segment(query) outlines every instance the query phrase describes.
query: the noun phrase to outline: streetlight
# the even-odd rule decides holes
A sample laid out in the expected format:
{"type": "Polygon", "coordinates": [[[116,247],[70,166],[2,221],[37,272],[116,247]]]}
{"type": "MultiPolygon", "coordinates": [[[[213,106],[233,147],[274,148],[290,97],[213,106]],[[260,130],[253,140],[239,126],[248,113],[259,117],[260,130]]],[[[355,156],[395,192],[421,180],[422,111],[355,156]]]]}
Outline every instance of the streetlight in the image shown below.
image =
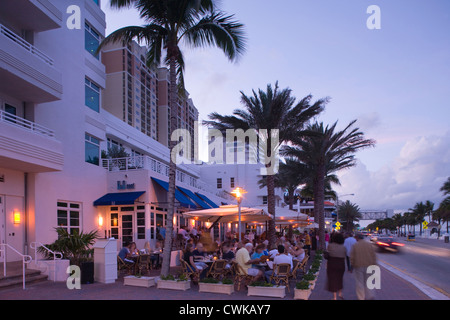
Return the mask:
{"type": "Polygon", "coordinates": [[[231,192],[237,199],[238,203],[238,207],[239,225],[239,242],[241,242],[241,207],[242,195],[248,192],[245,189],[238,187],[231,192]]]}

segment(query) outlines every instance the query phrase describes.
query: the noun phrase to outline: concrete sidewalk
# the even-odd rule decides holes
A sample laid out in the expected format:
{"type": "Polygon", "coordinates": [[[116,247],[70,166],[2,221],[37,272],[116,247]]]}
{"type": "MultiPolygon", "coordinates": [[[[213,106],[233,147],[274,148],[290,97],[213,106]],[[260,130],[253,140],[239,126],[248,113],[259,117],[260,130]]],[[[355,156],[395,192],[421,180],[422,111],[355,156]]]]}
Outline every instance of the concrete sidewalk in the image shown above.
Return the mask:
{"type": "MultiPolygon", "coordinates": [[[[380,265],[381,273],[381,289],[374,289],[375,293],[375,300],[430,300],[431,298],[412,284],[380,265]]],[[[329,300],[333,297],[332,293],[326,290],[326,261],[322,264],[316,286],[310,297],[310,300],[329,300]]],[[[346,271],[344,275],[343,296],[345,300],[357,300],[355,288],[355,283],[354,274],[346,271]]]]}
{"type": "MultiPolygon", "coordinates": [[[[184,291],[161,290],[154,287],[148,288],[132,287],[123,285],[123,278],[121,277],[113,284],[107,284],[97,283],[82,285],[81,290],[69,290],[66,286],[66,282],[55,282],[48,281],[38,284],[27,286],[26,291],[21,288],[15,288],[0,290],[0,300],[273,300],[273,299],[262,297],[248,297],[246,288],[242,288],[231,295],[226,295],[203,293],[198,292],[198,286],[192,284],[190,290],[184,291]]],[[[376,300],[429,300],[430,297],[413,285],[385,268],[381,267],[381,289],[376,291],[376,300]]],[[[331,300],[332,294],[325,289],[326,281],[326,259],[322,264],[316,287],[310,296],[310,300],[331,300]]],[[[346,272],[344,276],[344,284],[343,295],[346,300],[357,300],[355,290],[355,281],[352,273],[346,272]]],[[[294,283],[292,282],[291,289],[283,300],[292,300],[294,283]]],[[[153,270],[151,276],[159,276],[159,270],[153,270]]],[[[273,298],[276,300],[282,300],[278,298],[273,298]]]]}

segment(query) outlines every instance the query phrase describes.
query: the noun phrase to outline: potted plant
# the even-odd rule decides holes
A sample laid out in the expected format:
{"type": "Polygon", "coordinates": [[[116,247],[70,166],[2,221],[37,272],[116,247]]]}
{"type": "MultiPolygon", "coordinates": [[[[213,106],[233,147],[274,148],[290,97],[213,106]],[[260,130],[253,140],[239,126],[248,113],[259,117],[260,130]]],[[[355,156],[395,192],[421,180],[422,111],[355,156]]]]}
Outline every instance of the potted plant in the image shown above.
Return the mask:
{"type": "Polygon", "coordinates": [[[300,282],[296,283],[296,285],[294,289],[294,299],[299,300],[308,300],[309,296],[310,296],[311,290],[309,281],[305,280],[301,280],[300,282]]]}
{"type": "Polygon", "coordinates": [[[180,290],[184,291],[190,289],[190,285],[191,281],[183,274],[182,274],[177,278],[173,275],[168,274],[170,275],[164,276],[162,276],[156,281],[158,290],[159,289],[163,289],[180,290]]]}
{"type": "MultiPolygon", "coordinates": [[[[80,267],[81,275],[81,284],[94,283],[94,269],[93,254],[94,250],[91,248],[98,237],[98,231],[96,230],[87,233],[81,232],[83,231],[70,233],[64,228],[58,227],[55,229],[58,235],[58,239],[51,244],[44,245],[51,250],[62,254],[64,259],[70,260],[70,264],[80,267]]],[[[50,253],[42,247],[38,248],[38,252],[42,254],[47,258],[52,258],[50,253]]]]}
{"type": "Polygon", "coordinates": [[[312,273],[308,273],[303,276],[303,280],[305,280],[309,282],[311,286],[310,287],[312,291],[315,287],[316,280],[317,280],[316,276],[312,273]]]}
{"type": "Polygon", "coordinates": [[[253,282],[248,285],[248,296],[258,296],[273,297],[284,298],[286,294],[285,288],[287,287],[283,286],[276,286],[271,283],[269,283],[261,281],[256,281],[258,282],[253,282]]]}
{"type": "Polygon", "coordinates": [[[155,285],[155,278],[153,277],[142,276],[140,271],[134,275],[125,276],[124,279],[124,285],[134,286],[147,287],[145,288],[151,287],[155,285]]]}
{"type": "Polygon", "coordinates": [[[232,280],[227,278],[220,281],[218,279],[210,278],[205,278],[199,281],[199,292],[203,292],[218,293],[227,294],[231,295],[234,291],[234,284],[232,280]]]}

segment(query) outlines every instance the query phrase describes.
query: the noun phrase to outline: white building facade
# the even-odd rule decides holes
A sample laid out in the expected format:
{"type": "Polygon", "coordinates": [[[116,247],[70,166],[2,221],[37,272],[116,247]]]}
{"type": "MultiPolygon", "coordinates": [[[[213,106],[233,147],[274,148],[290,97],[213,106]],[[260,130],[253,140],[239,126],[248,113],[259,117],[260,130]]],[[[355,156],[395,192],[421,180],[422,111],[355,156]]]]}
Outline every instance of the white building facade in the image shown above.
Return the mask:
{"type": "MultiPolygon", "coordinates": [[[[97,0],[1,0],[0,5],[0,235],[0,243],[10,246],[23,254],[32,254],[30,243],[46,244],[56,240],[55,227],[62,227],[72,232],[99,230],[101,235],[117,237],[119,246],[128,241],[135,241],[140,249],[147,242],[154,243],[159,227],[164,227],[167,207],[167,193],[164,187],[168,180],[169,151],[165,146],[106,111],[102,107],[102,93],[106,85],[106,73],[100,55],[94,54],[98,44],[105,35],[105,17],[97,0]],[[131,155],[122,159],[101,159],[101,153],[111,144],[121,145],[131,155]]],[[[192,164],[178,167],[177,186],[207,197],[215,206],[225,201],[202,182],[200,168],[192,164]]],[[[203,207],[204,203],[200,204],[187,197],[178,189],[177,212],[203,207]]],[[[22,260],[9,247],[6,251],[7,261],[22,260]]],[[[175,219],[176,227],[186,223],[178,214],[175,219]]]]}

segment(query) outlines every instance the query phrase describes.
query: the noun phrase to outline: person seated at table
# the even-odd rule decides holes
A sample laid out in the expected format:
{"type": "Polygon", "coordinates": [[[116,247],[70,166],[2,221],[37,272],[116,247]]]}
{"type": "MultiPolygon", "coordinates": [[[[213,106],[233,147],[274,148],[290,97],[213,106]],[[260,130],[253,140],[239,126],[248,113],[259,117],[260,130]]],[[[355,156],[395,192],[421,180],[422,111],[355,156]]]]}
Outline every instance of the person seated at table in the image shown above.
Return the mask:
{"type": "Polygon", "coordinates": [[[245,246],[238,250],[236,254],[236,262],[239,264],[240,268],[240,273],[243,273],[254,277],[254,281],[258,281],[264,274],[261,270],[256,268],[252,268],[251,265],[259,262],[259,259],[251,259],[250,256],[251,251],[252,252],[253,248],[253,244],[251,243],[246,243],[245,246]]]}
{"type": "Polygon", "coordinates": [[[185,240],[186,241],[187,241],[191,238],[190,237],[185,227],[183,226],[178,230],[178,234],[182,236],[185,240]]]}
{"type": "MultiPolygon", "coordinates": [[[[203,259],[205,258],[207,254],[202,243],[198,241],[196,249],[193,251],[194,259],[203,259]]],[[[208,266],[206,263],[199,261],[197,261],[196,264],[204,269],[208,268],[208,266]]]]}
{"type": "Polygon", "coordinates": [[[264,269],[264,267],[262,267],[259,265],[258,265],[261,261],[261,257],[265,256],[263,252],[264,246],[263,244],[258,244],[260,245],[257,245],[253,254],[251,255],[251,259],[254,260],[258,260],[258,263],[256,264],[252,264],[252,266],[253,268],[264,269]]]}
{"type": "Polygon", "coordinates": [[[205,267],[194,261],[194,247],[191,243],[186,246],[186,250],[183,257],[183,260],[187,262],[188,268],[190,268],[190,271],[196,272],[200,272],[200,278],[202,278],[206,275],[207,269],[205,267]]]}
{"type": "MultiPolygon", "coordinates": [[[[285,247],[282,245],[278,245],[278,250],[279,254],[274,258],[273,262],[273,266],[284,263],[286,263],[290,264],[290,268],[292,272],[293,267],[293,263],[292,256],[287,255],[285,251],[285,247]]],[[[268,282],[270,281],[270,277],[273,273],[274,272],[273,270],[269,270],[264,273],[268,282]]]]}
{"type": "MultiPolygon", "coordinates": [[[[132,264],[136,262],[132,259],[131,248],[132,243],[127,243],[119,252],[118,256],[122,259],[121,260],[128,264],[132,264]]],[[[135,245],[134,243],[134,247],[135,249],[135,245]]]]}
{"type": "Polygon", "coordinates": [[[293,257],[293,259],[300,261],[301,261],[304,259],[305,255],[305,251],[302,244],[298,244],[297,246],[294,246],[290,248],[289,252],[293,257]]]}
{"type": "Polygon", "coordinates": [[[233,251],[231,250],[230,245],[228,242],[226,242],[222,244],[221,252],[222,250],[222,259],[227,261],[225,268],[226,269],[232,268],[231,267],[231,262],[235,257],[235,255],[233,251]]]}

